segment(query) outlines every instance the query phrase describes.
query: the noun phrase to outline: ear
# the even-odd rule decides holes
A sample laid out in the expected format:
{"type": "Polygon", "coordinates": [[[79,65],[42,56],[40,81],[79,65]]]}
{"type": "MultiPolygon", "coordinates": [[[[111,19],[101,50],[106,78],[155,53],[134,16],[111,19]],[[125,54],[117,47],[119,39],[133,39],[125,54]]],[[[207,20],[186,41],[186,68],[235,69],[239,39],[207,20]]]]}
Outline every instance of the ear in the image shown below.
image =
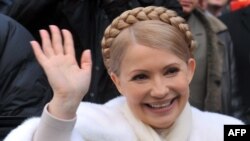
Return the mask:
{"type": "Polygon", "coordinates": [[[195,72],[196,64],[196,62],[194,58],[190,58],[188,61],[188,79],[189,83],[190,83],[192,79],[195,72]]]}
{"type": "Polygon", "coordinates": [[[114,73],[112,72],[111,71],[110,76],[111,78],[116,87],[119,92],[119,93],[123,95],[121,84],[119,77],[114,73]]]}

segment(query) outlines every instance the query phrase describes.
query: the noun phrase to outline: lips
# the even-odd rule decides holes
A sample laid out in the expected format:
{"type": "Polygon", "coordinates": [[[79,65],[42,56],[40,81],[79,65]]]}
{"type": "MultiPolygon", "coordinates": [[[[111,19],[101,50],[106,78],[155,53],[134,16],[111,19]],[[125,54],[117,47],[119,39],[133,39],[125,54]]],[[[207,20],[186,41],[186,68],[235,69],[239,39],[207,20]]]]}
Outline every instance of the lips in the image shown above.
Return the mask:
{"type": "Polygon", "coordinates": [[[152,108],[163,108],[168,106],[172,103],[171,102],[170,100],[169,102],[161,104],[150,104],[148,105],[152,108]]]}
{"type": "Polygon", "coordinates": [[[155,103],[151,103],[145,104],[149,107],[155,109],[167,108],[167,107],[171,106],[171,104],[179,97],[174,97],[176,98],[172,98],[171,100],[168,100],[164,102],[155,103]]]}

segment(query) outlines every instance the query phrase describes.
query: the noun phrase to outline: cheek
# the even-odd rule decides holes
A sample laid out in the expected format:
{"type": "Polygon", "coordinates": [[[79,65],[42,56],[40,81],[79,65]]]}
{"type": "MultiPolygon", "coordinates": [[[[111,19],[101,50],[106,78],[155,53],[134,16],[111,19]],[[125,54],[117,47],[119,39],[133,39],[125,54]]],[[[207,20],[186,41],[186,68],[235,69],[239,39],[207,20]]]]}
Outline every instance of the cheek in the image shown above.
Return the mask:
{"type": "Polygon", "coordinates": [[[176,79],[175,84],[175,90],[178,91],[179,94],[184,97],[189,97],[189,82],[187,78],[185,77],[186,78],[182,77],[178,78],[180,79],[176,79]]]}
{"type": "Polygon", "coordinates": [[[128,100],[129,102],[133,104],[137,104],[141,102],[139,101],[142,101],[146,95],[148,90],[146,89],[147,87],[145,89],[145,86],[133,84],[131,85],[127,85],[126,89],[125,87],[126,90],[124,94],[124,95],[128,100]]]}

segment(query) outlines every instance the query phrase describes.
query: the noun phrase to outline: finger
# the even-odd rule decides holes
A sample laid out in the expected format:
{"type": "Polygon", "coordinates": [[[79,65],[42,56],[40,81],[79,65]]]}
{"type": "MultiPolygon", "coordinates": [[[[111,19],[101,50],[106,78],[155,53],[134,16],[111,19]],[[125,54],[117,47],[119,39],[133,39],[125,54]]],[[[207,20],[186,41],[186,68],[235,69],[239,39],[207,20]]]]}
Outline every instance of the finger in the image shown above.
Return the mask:
{"type": "Polygon", "coordinates": [[[44,52],[44,54],[48,57],[55,54],[54,53],[54,52],[51,45],[51,41],[49,33],[45,30],[41,30],[39,31],[40,33],[42,44],[42,48],[44,52]]]}
{"type": "Polygon", "coordinates": [[[44,64],[46,64],[47,58],[41,48],[38,42],[36,41],[32,41],[30,42],[34,53],[36,58],[41,66],[44,68],[44,64]]]}
{"type": "Polygon", "coordinates": [[[50,25],[49,27],[51,32],[52,40],[52,48],[54,49],[54,53],[57,54],[63,54],[64,50],[63,52],[64,49],[63,49],[61,33],[58,27],[54,25],[50,25]]]}
{"type": "Polygon", "coordinates": [[[84,70],[91,72],[92,65],[91,52],[88,48],[87,50],[83,51],[81,59],[81,68],[84,70]]]}
{"type": "Polygon", "coordinates": [[[62,30],[64,41],[64,48],[65,54],[72,54],[70,55],[75,56],[74,44],[72,35],[68,30],[64,29],[62,30]]]}

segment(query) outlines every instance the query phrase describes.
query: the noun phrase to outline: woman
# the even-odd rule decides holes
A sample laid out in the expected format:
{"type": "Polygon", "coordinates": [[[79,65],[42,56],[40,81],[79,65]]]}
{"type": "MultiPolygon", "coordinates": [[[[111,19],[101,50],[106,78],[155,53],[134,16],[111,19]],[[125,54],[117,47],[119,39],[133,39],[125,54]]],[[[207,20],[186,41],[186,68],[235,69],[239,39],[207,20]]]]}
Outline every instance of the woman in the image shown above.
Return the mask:
{"type": "Polygon", "coordinates": [[[111,25],[106,29],[102,42],[104,62],[111,78],[119,91],[123,96],[114,99],[103,105],[81,102],[82,98],[88,90],[91,74],[91,58],[90,51],[87,50],[83,52],[80,67],[76,62],[74,55],[72,36],[68,30],[62,30],[63,39],[59,30],[56,26],[50,26],[51,36],[51,40],[47,31],[41,29],[40,33],[42,40],[42,50],[36,41],[31,42],[35,54],[39,62],[46,72],[54,93],[52,100],[45,107],[41,119],[37,118],[30,119],[14,130],[8,135],[5,141],[15,140],[32,141],[56,140],[65,141],[72,140],[115,141],[119,140],[130,141],[135,141],[139,140],[144,141],[184,141],[188,140],[195,141],[204,141],[208,140],[219,141],[223,141],[223,124],[243,124],[242,122],[234,118],[214,113],[202,112],[190,106],[188,102],[189,94],[189,84],[192,79],[195,68],[195,60],[193,59],[191,51],[195,46],[192,36],[184,19],[178,16],[174,11],[160,7],[140,7],[123,13],[113,21],[111,25]]]}

